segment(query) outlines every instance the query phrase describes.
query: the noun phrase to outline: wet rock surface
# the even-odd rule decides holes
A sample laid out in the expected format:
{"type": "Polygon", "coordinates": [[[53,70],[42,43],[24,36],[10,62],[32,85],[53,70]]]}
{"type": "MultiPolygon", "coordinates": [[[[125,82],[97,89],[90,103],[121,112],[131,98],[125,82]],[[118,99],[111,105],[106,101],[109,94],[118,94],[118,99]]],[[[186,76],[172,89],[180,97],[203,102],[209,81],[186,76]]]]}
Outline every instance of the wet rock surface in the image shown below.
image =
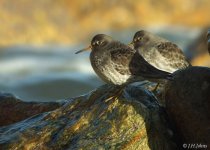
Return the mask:
{"type": "Polygon", "coordinates": [[[152,93],[140,86],[131,85],[126,87],[118,98],[113,98],[108,101],[107,99],[116,92],[116,89],[107,85],[105,85],[86,95],[71,99],[63,106],[53,111],[42,113],[17,123],[6,126],[0,128],[0,148],[5,149],[72,149],[130,149],[134,150],[139,149],[151,149],[155,150],[166,149],[177,149],[176,141],[174,138],[174,134],[170,127],[165,112],[159,105],[157,100],[152,93]]]}
{"type": "Polygon", "coordinates": [[[53,110],[61,106],[63,104],[54,102],[50,103],[45,102],[47,103],[41,102],[43,103],[30,102],[26,102],[22,101],[14,96],[14,95],[6,93],[0,93],[0,126],[3,126],[11,124],[22,120],[37,114],[44,112],[53,110]]]}
{"type": "Polygon", "coordinates": [[[202,67],[191,67],[184,70],[181,70],[174,73],[174,80],[171,82],[169,82],[166,88],[166,93],[165,97],[166,101],[166,110],[170,118],[175,125],[177,129],[180,134],[180,138],[182,138],[183,143],[203,144],[204,145],[210,146],[210,106],[210,68],[202,67]]]}

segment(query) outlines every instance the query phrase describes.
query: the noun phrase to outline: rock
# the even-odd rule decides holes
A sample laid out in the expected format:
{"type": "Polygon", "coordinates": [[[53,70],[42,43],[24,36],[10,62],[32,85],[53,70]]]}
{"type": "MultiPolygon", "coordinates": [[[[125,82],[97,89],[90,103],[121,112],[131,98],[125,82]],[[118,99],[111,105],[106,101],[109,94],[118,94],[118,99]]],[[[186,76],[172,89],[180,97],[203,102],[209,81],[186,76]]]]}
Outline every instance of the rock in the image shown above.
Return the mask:
{"type": "Polygon", "coordinates": [[[0,128],[0,148],[5,149],[53,149],[57,150],[62,149],[83,149],[87,150],[98,149],[128,149],[132,150],[141,149],[145,150],[150,149],[156,150],[165,149],[169,150],[177,149],[177,142],[168,122],[164,109],[160,107],[156,99],[151,92],[148,91],[139,86],[131,85],[126,87],[118,98],[107,101],[107,98],[117,90],[107,85],[105,85],[88,94],[71,99],[63,106],[53,111],[42,113],[12,125],[6,126],[0,128]]]}
{"type": "Polygon", "coordinates": [[[0,126],[3,126],[11,124],[22,120],[37,114],[44,112],[53,110],[57,108],[62,104],[60,103],[53,102],[51,103],[43,103],[29,102],[25,102],[18,99],[14,96],[10,94],[6,93],[0,93],[0,126]]]}
{"type": "MultiPolygon", "coordinates": [[[[164,97],[165,85],[167,82],[167,81],[164,83],[159,84],[156,90],[153,90],[156,88],[157,84],[157,83],[150,82],[148,81],[144,81],[143,84],[141,84],[142,87],[149,90],[150,92],[151,90],[157,99],[160,106],[165,107],[165,99],[164,97]]],[[[137,85],[139,85],[138,82],[137,85]]]]}
{"type": "Polygon", "coordinates": [[[202,144],[210,146],[210,68],[202,67],[191,67],[184,70],[180,70],[174,73],[174,79],[172,82],[168,82],[166,89],[165,95],[166,103],[166,110],[171,120],[174,124],[177,130],[182,138],[183,143],[191,144],[202,144]]]}

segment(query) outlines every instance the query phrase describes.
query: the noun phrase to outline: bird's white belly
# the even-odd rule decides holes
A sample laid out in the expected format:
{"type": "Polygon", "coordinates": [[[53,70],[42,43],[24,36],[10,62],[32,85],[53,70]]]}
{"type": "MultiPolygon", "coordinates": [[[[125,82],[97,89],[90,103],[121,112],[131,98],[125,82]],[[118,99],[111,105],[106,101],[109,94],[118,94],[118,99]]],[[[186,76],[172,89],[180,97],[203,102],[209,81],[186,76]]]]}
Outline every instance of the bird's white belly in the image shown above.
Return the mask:
{"type": "Polygon", "coordinates": [[[130,75],[123,75],[116,71],[116,70],[109,66],[104,66],[103,71],[104,69],[103,74],[103,75],[106,79],[107,80],[109,81],[107,82],[117,85],[121,85],[127,82],[130,77],[130,75]]]}
{"type": "Polygon", "coordinates": [[[91,61],[91,64],[93,68],[96,73],[104,82],[117,85],[121,85],[127,82],[127,81],[130,77],[130,75],[123,75],[119,73],[119,72],[115,70],[115,68],[112,63],[111,65],[111,60],[103,59],[100,58],[96,56],[94,56],[94,61],[91,61]]]}

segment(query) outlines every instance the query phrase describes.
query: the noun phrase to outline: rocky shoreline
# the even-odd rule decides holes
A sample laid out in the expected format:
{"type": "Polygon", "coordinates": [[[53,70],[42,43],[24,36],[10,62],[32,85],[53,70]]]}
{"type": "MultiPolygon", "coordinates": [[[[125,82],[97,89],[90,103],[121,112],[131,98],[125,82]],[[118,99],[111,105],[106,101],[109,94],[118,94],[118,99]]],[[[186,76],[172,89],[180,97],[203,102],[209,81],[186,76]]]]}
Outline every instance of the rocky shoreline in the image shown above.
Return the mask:
{"type": "Polygon", "coordinates": [[[183,144],[188,144],[192,143],[199,144],[203,144],[203,146],[209,146],[209,126],[210,122],[209,118],[210,98],[210,69],[203,67],[191,67],[184,70],[180,70],[174,73],[174,80],[169,82],[162,92],[160,88],[156,96],[148,90],[149,85],[130,85],[126,87],[118,98],[106,101],[116,90],[114,87],[107,85],[102,86],[91,92],[82,96],[70,99],[61,104],[55,103],[35,103],[22,102],[10,95],[1,94],[0,99],[0,103],[1,111],[7,111],[7,115],[1,113],[0,121],[3,126],[5,124],[14,123],[9,125],[0,127],[0,148],[5,149],[158,149],[181,149],[183,144]],[[158,101],[160,93],[164,96],[160,103],[165,103],[165,107],[161,106],[158,101]],[[15,120],[11,119],[18,114],[22,116],[15,120]],[[6,110],[12,106],[16,106],[16,109],[6,110]],[[4,107],[6,103],[8,107],[4,107]]]}

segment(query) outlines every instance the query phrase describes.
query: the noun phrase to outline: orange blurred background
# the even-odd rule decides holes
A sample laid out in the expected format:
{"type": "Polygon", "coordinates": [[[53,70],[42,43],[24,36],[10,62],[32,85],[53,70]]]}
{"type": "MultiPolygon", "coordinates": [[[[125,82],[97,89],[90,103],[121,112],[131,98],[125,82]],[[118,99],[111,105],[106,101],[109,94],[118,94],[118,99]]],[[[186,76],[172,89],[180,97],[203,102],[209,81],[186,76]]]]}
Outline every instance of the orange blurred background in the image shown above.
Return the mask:
{"type": "Polygon", "coordinates": [[[27,44],[65,44],[71,44],[81,42],[94,33],[101,32],[101,31],[120,30],[122,33],[124,29],[146,27],[173,26],[185,26],[191,28],[203,28],[210,25],[210,1],[208,0],[162,0],[158,1],[154,0],[134,0],[136,1],[126,0],[123,1],[119,0],[106,1],[102,0],[70,0],[20,0],[16,1],[12,0],[0,0],[0,45],[5,46],[5,45],[27,44]]]}

